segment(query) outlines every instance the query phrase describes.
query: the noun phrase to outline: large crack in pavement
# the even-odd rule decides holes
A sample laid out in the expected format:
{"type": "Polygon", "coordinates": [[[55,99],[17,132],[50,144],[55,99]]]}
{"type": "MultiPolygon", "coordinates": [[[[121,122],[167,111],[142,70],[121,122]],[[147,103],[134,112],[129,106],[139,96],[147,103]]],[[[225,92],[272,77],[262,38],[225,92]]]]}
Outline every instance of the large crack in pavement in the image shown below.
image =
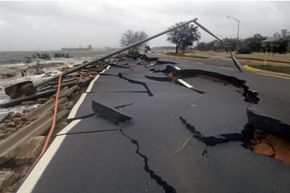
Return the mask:
{"type": "Polygon", "coordinates": [[[290,125],[288,125],[279,120],[269,117],[260,115],[249,109],[247,110],[247,114],[249,122],[253,127],[258,128],[262,130],[267,133],[277,136],[285,140],[290,141],[290,125]]]}
{"type": "Polygon", "coordinates": [[[139,84],[141,85],[146,89],[148,96],[152,97],[154,96],[153,94],[149,88],[146,83],[136,80],[131,79],[126,77],[121,73],[118,74],[119,78],[126,80],[131,83],[135,84],[139,84]]]}
{"type": "MultiPolygon", "coordinates": [[[[196,139],[206,145],[206,148],[209,147],[230,142],[238,141],[242,142],[241,146],[254,152],[266,155],[271,158],[279,160],[285,163],[290,164],[290,125],[285,124],[278,120],[271,118],[259,115],[248,109],[247,110],[248,121],[240,133],[234,133],[220,134],[216,136],[205,136],[192,125],[188,123],[186,119],[180,116],[180,120],[184,125],[193,135],[192,137],[196,139]]],[[[207,149],[206,152],[207,155],[207,149]]]]}
{"type": "MultiPolygon", "coordinates": [[[[193,69],[183,69],[179,70],[177,69],[173,66],[167,65],[165,69],[162,70],[150,69],[153,73],[163,72],[173,80],[184,78],[198,77],[201,78],[214,81],[225,85],[230,84],[243,90],[239,91],[244,97],[244,101],[255,104],[259,104],[258,103],[260,99],[258,97],[258,93],[250,90],[249,86],[246,85],[246,81],[244,80],[239,79],[235,77],[226,75],[220,73],[203,70],[193,69]]],[[[167,81],[168,80],[163,77],[157,77],[147,76],[147,78],[155,80],[163,81],[167,81]]]]}
{"type": "Polygon", "coordinates": [[[243,139],[243,135],[239,133],[233,133],[225,134],[221,134],[220,137],[210,136],[204,136],[202,133],[195,129],[195,127],[188,123],[186,119],[181,116],[180,115],[180,119],[181,121],[190,132],[192,133],[194,138],[200,141],[206,145],[207,146],[214,146],[218,144],[226,143],[232,141],[242,141],[243,139]]]}
{"type": "Polygon", "coordinates": [[[139,142],[135,139],[132,138],[125,134],[123,130],[121,128],[120,131],[122,135],[130,140],[130,142],[136,146],[136,150],[135,153],[140,156],[143,160],[144,162],[144,168],[145,172],[147,172],[153,180],[155,180],[157,184],[161,186],[166,193],[176,193],[176,189],[171,185],[169,184],[153,171],[150,167],[148,163],[148,157],[140,152],[140,147],[139,142]]]}

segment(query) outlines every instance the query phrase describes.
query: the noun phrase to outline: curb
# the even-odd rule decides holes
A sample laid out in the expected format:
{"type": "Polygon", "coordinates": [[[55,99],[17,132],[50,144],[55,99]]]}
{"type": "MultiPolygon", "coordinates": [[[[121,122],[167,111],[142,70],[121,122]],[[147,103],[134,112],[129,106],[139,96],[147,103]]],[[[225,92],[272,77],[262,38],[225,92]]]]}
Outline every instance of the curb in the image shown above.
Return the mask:
{"type": "Polygon", "coordinates": [[[264,70],[253,67],[246,64],[246,65],[243,66],[243,68],[247,71],[248,71],[258,74],[268,76],[280,78],[285,79],[289,79],[290,81],[290,75],[284,73],[280,73],[264,70]]]}

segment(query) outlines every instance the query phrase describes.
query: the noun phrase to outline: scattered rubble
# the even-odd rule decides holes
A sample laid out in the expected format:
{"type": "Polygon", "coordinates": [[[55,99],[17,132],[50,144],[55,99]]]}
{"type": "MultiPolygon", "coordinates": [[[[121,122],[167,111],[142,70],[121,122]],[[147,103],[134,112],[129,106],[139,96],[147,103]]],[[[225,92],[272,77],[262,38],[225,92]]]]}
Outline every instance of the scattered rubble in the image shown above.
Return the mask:
{"type": "Polygon", "coordinates": [[[16,173],[12,171],[0,171],[0,192],[10,192],[11,188],[9,186],[16,182],[16,181],[19,177],[20,176],[16,173]]]}
{"type": "Polygon", "coordinates": [[[25,81],[5,88],[5,93],[12,99],[14,99],[22,96],[26,96],[34,94],[35,90],[32,81],[25,81]]]}
{"type": "MultiPolygon", "coordinates": [[[[26,175],[34,161],[38,156],[43,144],[47,132],[51,126],[52,120],[52,116],[54,105],[54,97],[57,87],[57,81],[48,82],[40,86],[34,86],[31,81],[26,81],[6,88],[5,91],[11,98],[9,102],[0,104],[1,109],[21,104],[29,106],[33,104],[38,104],[38,107],[30,110],[26,110],[21,113],[10,112],[4,117],[0,123],[0,192],[13,192],[20,184],[22,178],[26,175]]],[[[80,94],[89,84],[106,66],[105,64],[100,64],[97,66],[89,66],[69,75],[64,78],[61,87],[61,92],[59,100],[59,105],[57,117],[58,122],[62,122],[66,120],[65,117],[73,106],[80,94]]]]}
{"type": "MultiPolygon", "coordinates": [[[[34,88],[30,82],[26,82],[22,94],[16,97],[17,90],[22,89],[23,85],[19,84],[11,88],[10,93],[15,98],[8,103],[0,105],[2,107],[6,107],[12,105],[23,104],[28,105],[35,104],[39,104],[38,108],[22,113],[9,113],[0,123],[0,156],[3,149],[10,151],[0,158],[0,191],[12,192],[17,186],[17,180],[25,176],[31,165],[38,155],[45,139],[45,134],[51,125],[54,100],[50,97],[55,94],[57,81],[52,81],[33,89],[33,93],[28,94],[29,89],[34,88]],[[25,133],[29,137],[23,137],[25,133]]],[[[257,117],[248,112],[249,122],[240,133],[221,134],[218,136],[205,136],[190,124],[182,116],[180,119],[186,128],[190,130],[193,136],[187,139],[181,147],[174,152],[175,154],[183,150],[189,144],[193,138],[198,140],[206,145],[206,149],[202,152],[202,156],[207,157],[207,147],[213,146],[234,141],[241,141],[243,146],[248,148],[257,153],[261,153],[278,160],[282,160],[286,163],[290,163],[290,143],[279,137],[285,137],[289,140],[290,133],[285,134],[283,127],[289,129],[289,127],[278,123],[280,122],[270,119],[257,121],[257,117]]],[[[92,65],[78,71],[63,79],[62,89],[59,101],[58,120],[62,120],[68,113],[82,90],[88,86],[91,81],[105,68],[105,65],[92,66],[92,65]]],[[[229,84],[241,89],[246,102],[257,104],[259,100],[256,92],[250,91],[244,80],[222,74],[199,70],[177,70],[168,66],[165,70],[158,71],[153,69],[152,72],[164,72],[168,77],[159,77],[147,76],[147,78],[164,81],[176,80],[180,78],[193,77],[198,77],[218,82],[227,85],[229,84]]],[[[136,146],[136,154],[144,160],[144,169],[150,176],[154,180],[163,188],[165,192],[176,192],[175,188],[169,184],[152,170],[148,163],[148,159],[145,155],[141,153],[138,141],[127,135],[124,131],[120,130],[121,134],[130,140],[132,144],[136,146]]],[[[113,122],[126,121],[131,119],[131,117],[121,112],[121,109],[133,103],[118,106],[113,108],[97,103],[93,101],[93,108],[95,112],[106,118],[110,118],[113,122]]],[[[135,84],[141,84],[147,90],[145,91],[151,98],[153,94],[145,83],[140,81],[127,78],[124,74],[120,73],[116,76],[135,84]]],[[[128,65],[117,65],[117,59],[111,59],[106,61],[116,66],[123,67],[128,65]]],[[[147,60],[156,62],[156,60],[147,58],[147,60]]]]}

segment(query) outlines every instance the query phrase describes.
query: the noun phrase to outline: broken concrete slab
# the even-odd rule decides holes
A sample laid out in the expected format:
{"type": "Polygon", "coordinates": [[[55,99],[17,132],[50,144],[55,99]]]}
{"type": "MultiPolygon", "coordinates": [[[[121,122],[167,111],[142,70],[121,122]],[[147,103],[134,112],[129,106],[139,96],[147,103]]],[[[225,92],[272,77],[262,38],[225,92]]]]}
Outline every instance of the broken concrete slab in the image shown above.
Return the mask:
{"type": "Polygon", "coordinates": [[[108,106],[95,101],[92,101],[92,108],[95,113],[100,116],[104,118],[108,119],[117,124],[120,122],[128,121],[132,119],[132,117],[126,114],[115,108],[111,107],[108,106]]]}

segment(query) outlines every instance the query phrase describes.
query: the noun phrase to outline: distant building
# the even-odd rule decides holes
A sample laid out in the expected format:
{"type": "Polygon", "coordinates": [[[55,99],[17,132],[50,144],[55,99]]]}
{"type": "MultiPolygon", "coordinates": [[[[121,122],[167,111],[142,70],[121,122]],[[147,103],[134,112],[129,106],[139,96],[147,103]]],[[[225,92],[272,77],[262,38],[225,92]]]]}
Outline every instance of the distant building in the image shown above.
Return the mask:
{"type": "Polygon", "coordinates": [[[288,37],[289,39],[290,35],[290,32],[288,31],[286,30],[288,29],[283,29],[282,28],[281,33],[282,38],[287,38],[288,37]]]}
{"type": "Polygon", "coordinates": [[[78,48],[62,48],[61,50],[62,52],[71,51],[89,51],[93,49],[92,46],[93,45],[88,45],[88,47],[86,48],[81,48],[81,46],[78,48]]]}
{"type": "Polygon", "coordinates": [[[279,46],[281,42],[287,42],[287,50],[290,51],[290,32],[287,31],[287,29],[282,29],[281,32],[281,34],[277,32],[272,35],[274,36],[270,37],[266,37],[268,38],[263,41],[263,46],[269,48],[271,50],[275,47],[279,46]]]}

